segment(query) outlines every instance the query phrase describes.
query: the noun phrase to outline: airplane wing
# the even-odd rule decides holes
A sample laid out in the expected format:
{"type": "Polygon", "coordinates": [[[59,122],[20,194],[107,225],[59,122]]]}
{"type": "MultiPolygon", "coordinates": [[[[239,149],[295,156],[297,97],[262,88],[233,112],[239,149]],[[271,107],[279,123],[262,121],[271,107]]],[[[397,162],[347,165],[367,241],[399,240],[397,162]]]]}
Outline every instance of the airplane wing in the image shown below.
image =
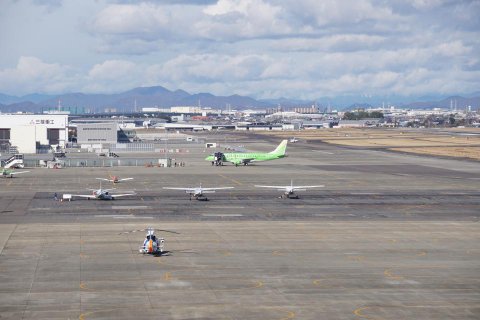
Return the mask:
{"type": "Polygon", "coordinates": [[[111,194],[112,197],[115,198],[123,197],[128,196],[136,195],[136,193],[130,193],[126,194],[111,194]]]}
{"type": "Polygon", "coordinates": [[[294,190],[299,189],[317,188],[326,187],[323,185],[318,185],[314,186],[293,186],[293,188],[294,190]]]}
{"type": "MultiPolygon", "coordinates": [[[[284,190],[288,188],[291,188],[291,186],[275,186],[259,185],[255,185],[255,187],[262,188],[270,188],[275,189],[284,190]]],[[[317,185],[315,186],[293,186],[293,188],[294,190],[301,189],[315,188],[320,187],[324,187],[324,185],[317,185]]]]}
{"type": "Polygon", "coordinates": [[[216,191],[217,190],[232,189],[235,187],[217,187],[215,188],[202,188],[201,191],[203,193],[215,193],[216,191]]]}
{"type": "Polygon", "coordinates": [[[27,173],[31,171],[13,171],[9,173],[9,175],[13,175],[18,174],[27,173]]]}
{"type": "Polygon", "coordinates": [[[74,197],[78,197],[92,199],[96,199],[96,195],[77,195],[73,194],[70,196],[74,197]]]}
{"type": "MultiPolygon", "coordinates": [[[[122,178],[124,179],[119,179],[118,182],[132,180],[135,178],[122,178]]],[[[111,179],[110,181],[112,181],[111,179]]]]}
{"type": "Polygon", "coordinates": [[[163,187],[163,189],[176,190],[181,190],[186,192],[187,193],[196,193],[199,191],[201,191],[201,193],[214,193],[216,189],[217,190],[230,189],[235,188],[233,187],[225,187],[207,188],[185,188],[167,187],[163,187]]]}
{"type": "Polygon", "coordinates": [[[163,189],[176,190],[180,190],[188,192],[193,192],[197,189],[195,188],[187,188],[171,187],[163,187],[163,189]]]}
{"type": "Polygon", "coordinates": [[[111,179],[101,178],[97,178],[95,179],[104,181],[113,182],[113,180],[111,179]]]}
{"type": "Polygon", "coordinates": [[[289,187],[291,186],[276,186],[260,185],[255,185],[255,187],[262,188],[268,188],[275,189],[284,190],[289,187]]]}

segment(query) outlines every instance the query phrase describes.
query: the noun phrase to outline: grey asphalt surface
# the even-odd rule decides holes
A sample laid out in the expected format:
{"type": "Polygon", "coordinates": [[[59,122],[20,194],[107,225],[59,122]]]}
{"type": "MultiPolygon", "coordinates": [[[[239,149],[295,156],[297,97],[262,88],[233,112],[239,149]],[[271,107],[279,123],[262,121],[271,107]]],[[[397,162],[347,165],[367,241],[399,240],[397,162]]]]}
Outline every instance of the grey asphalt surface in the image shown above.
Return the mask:
{"type": "MultiPolygon", "coordinates": [[[[480,164],[471,161],[449,160],[299,142],[288,146],[288,158],[244,167],[227,166],[214,167],[202,159],[209,153],[199,144],[188,145],[189,152],[175,155],[176,161],[186,161],[186,167],[168,168],[125,167],[99,168],[32,169],[30,173],[0,180],[0,319],[478,319],[480,315],[480,224],[480,164]],[[136,179],[115,185],[112,193],[134,191],[137,195],[112,201],[76,200],[69,202],[53,201],[53,193],[89,194],[85,188],[99,187],[96,177],[105,177],[109,174],[136,179]],[[159,256],[143,255],[137,252],[145,235],[140,230],[149,226],[178,233],[158,232],[166,241],[166,254],[159,256]],[[326,186],[301,193],[299,199],[279,199],[278,191],[254,188],[254,184],[287,185],[292,180],[297,184],[326,186]],[[207,195],[210,201],[189,201],[188,194],[162,188],[200,185],[205,186],[232,186],[236,188],[207,195]]],[[[244,135],[222,137],[209,135],[209,139],[260,151],[272,151],[279,141],[251,139],[244,135]]]]}

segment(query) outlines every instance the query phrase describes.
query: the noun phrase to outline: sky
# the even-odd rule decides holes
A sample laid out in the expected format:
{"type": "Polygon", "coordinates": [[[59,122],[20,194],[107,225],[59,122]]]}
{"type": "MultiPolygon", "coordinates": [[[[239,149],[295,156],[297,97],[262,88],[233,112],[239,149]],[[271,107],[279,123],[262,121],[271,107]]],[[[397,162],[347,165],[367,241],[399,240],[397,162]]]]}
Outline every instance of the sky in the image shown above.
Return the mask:
{"type": "Polygon", "coordinates": [[[480,93],[480,1],[442,0],[161,0],[154,1],[112,0],[0,0],[0,93],[18,95],[34,93],[59,94],[69,92],[102,93],[122,92],[136,87],[161,85],[171,90],[182,89],[191,93],[208,92],[218,95],[240,94],[260,98],[312,99],[348,95],[364,96],[418,96],[480,93]]]}

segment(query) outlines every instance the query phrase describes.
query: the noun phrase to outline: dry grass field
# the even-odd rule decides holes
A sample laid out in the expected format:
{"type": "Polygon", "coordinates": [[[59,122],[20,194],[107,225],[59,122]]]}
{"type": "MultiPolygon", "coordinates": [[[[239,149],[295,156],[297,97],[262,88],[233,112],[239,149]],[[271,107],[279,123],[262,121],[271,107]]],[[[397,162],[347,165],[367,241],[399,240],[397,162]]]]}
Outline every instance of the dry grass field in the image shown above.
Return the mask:
{"type": "Polygon", "coordinates": [[[344,128],[342,129],[328,129],[310,130],[291,132],[266,132],[261,134],[277,136],[283,138],[288,138],[294,136],[299,139],[305,141],[321,141],[326,143],[356,147],[379,148],[395,151],[436,156],[443,156],[465,158],[480,160],[480,135],[473,134],[480,134],[480,129],[476,128],[446,129],[427,130],[395,129],[367,128],[344,128]]]}

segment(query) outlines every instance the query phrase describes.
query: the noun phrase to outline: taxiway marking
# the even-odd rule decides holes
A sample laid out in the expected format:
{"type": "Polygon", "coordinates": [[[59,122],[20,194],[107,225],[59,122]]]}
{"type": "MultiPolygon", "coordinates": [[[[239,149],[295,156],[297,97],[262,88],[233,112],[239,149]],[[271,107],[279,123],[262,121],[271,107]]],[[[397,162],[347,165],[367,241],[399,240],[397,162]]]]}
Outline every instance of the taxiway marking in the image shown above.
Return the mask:
{"type": "Polygon", "coordinates": [[[114,210],[129,210],[144,209],[148,209],[152,207],[139,205],[137,206],[112,206],[111,209],[114,210]]]}
{"type": "Polygon", "coordinates": [[[362,311],[369,309],[373,308],[372,307],[366,306],[367,307],[362,307],[358,308],[353,312],[354,314],[355,315],[361,318],[369,320],[380,320],[383,318],[374,318],[364,315],[363,315],[362,311]]]}
{"type": "Polygon", "coordinates": [[[381,193],[369,192],[351,192],[350,195],[381,195],[381,193]]]}
{"type": "Polygon", "coordinates": [[[122,219],[153,219],[153,217],[147,216],[138,216],[131,214],[127,214],[129,215],[96,215],[93,217],[98,218],[105,218],[122,219]]]}
{"type": "Polygon", "coordinates": [[[85,320],[87,315],[91,315],[96,313],[105,312],[115,311],[119,309],[117,308],[113,309],[98,310],[87,312],[85,312],[80,314],[79,319],[80,320],[85,320]]]}
{"type": "Polygon", "coordinates": [[[384,274],[385,277],[395,280],[401,280],[405,278],[402,276],[398,276],[394,275],[391,273],[391,269],[385,269],[384,274]]]}
{"type": "Polygon", "coordinates": [[[81,281],[79,286],[80,288],[80,289],[84,290],[88,290],[88,288],[85,283],[86,282],[81,281]]]}
{"type": "Polygon", "coordinates": [[[322,280],[323,279],[316,279],[315,281],[314,279],[312,283],[317,286],[320,285],[320,284],[322,280]]]}
{"type": "Polygon", "coordinates": [[[238,185],[243,185],[243,183],[239,182],[239,181],[232,178],[230,178],[222,174],[218,173],[219,176],[224,178],[225,179],[226,179],[233,182],[238,185]]]}
{"type": "Polygon", "coordinates": [[[242,206],[206,206],[207,208],[218,209],[243,209],[246,207],[242,206]]]}
{"type": "Polygon", "coordinates": [[[166,272],[164,275],[164,279],[165,281],[169,281],[173,278],[171,278],[171,274],[170,272],[166,272]]]}
{"type": "Polygon", "coordinates": [[[215,214],[206,213],[202,214],[202,216],[209,217],[240,217],[244,215],[242,214],[215,214]]]}
{"type": "Polygon", "coordinates": [[[230,256],[231,254],[231,252],[227,250],[219,250],[220,253],[225,256],[230,256]]]}
{"type": "Polygon", "coordinates": [[[295,313],[291,311],[287,311],[287,313],[286,317],[280,319],[282,320],[286,320],[293,319],[295,317],[295,313]]]}

